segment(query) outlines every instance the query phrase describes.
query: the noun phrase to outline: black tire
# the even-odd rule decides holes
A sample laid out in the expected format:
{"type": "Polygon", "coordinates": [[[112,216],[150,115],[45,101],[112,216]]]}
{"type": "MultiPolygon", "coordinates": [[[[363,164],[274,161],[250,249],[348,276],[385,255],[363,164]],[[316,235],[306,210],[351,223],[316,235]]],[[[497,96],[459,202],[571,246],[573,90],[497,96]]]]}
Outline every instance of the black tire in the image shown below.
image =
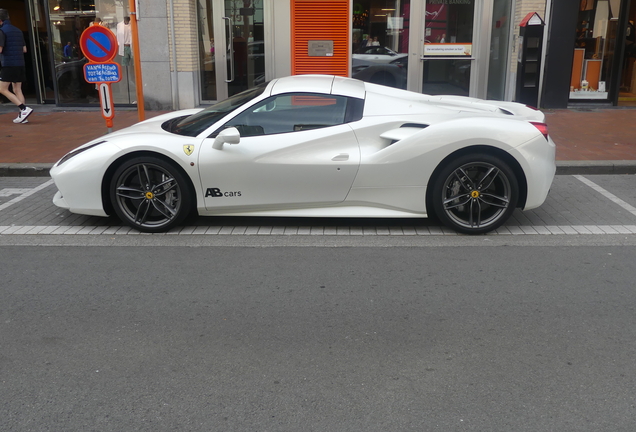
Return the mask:
{"type": "Polygon", "coordinates": [[[519,188],[517,179],[513,171],[506,162],[494,156],[480,153],[464,155],[453,160],[442,169],[432,183],[432,200],[435,213],[442,223],[459,232],[469,234],[479,234],[491,231],[499,227],[511,216],[517,205],[519,194],[519,188]]]}
{"type": "Polygon", "coordinates": [[[154,233],[167,231],[179,224],[187,217],[191,209],[192,197],[188,181],[177,167],[168,162],[156,157],[146,156],[128,160],[118,167],[114,173],[110,186],[110,198],[115,212],[122,222],[142,232],[154,233]]]}

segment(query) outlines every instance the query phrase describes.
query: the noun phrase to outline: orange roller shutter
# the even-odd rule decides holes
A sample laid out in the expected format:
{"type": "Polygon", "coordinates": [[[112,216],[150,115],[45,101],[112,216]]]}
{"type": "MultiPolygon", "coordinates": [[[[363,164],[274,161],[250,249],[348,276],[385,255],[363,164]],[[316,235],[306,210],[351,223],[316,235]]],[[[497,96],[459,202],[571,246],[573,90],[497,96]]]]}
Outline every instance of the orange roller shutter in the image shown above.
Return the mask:
{"type": "Polygon", "coordinates": [[[292,32],[291,38],[292,48],[292,75],[309,74],[330,74],[342,76],[349,76],[350,19],[349,0],[291,0],[292,32]],[[308,49],[308,42],[313,40],[333,41],[333,56],[309,56],[308,49]]]}

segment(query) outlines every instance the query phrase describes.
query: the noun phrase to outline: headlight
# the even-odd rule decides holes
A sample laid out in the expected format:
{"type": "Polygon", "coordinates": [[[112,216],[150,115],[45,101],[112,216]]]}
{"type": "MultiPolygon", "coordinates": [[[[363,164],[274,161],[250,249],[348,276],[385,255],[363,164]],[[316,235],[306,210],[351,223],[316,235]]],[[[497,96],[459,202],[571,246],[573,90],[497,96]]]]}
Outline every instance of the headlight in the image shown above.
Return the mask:
{"type": "Polygon", "coordinates": [[[56,165],[57,166],[59,166],[73,157],[89,149],[106,142],[106,140],[102,140],[102,141],[97,142],[87,146],[76,149],[68,153],[62,158],[60,159],[56,165]]]}

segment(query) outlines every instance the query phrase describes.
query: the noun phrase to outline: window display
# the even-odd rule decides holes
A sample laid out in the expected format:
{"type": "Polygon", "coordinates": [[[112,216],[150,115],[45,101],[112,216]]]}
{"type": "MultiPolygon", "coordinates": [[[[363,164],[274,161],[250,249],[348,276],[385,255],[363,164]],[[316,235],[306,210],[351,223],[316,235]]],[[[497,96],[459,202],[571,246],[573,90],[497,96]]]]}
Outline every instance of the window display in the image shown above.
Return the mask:
{"type": "Polygon", "coordinates": [[[609,98],[610,90],[608,84],[610,79],[614,61],[618,24],[619,2],[607,0],[590,1],[583,0],[580,5],[579,16],[570,85],[570,99],[579,100],[605,100],[609,98]]]}

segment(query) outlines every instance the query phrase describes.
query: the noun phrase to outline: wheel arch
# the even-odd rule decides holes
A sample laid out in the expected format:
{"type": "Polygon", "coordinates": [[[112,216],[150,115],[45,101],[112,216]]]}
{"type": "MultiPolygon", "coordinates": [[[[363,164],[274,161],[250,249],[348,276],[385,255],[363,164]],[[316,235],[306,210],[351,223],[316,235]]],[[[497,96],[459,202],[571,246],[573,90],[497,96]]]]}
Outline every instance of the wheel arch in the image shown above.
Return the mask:
{"type": "Polygon", "coordinates": [[[192,204],[188,214],[193,214],[197,207],[197,201],[196,190],[191,178],[181,166],[171,158],[161,153],[149,151],[135,151],[121,156],[110,164],[105,173],[102,179],[101,188],[101,194],[104,211],[109,215],[114,215],[114,209],[110,197],[109,188],[115,172],[120,165],[131,159],[139,157],[148,156],[158,158],[171,165],[181,173],[187,181],[187,185],[192,197],[192,204]]]}
{"type": "Polygon", "coordinates": [[[473,153],[483,153],[498,157],[508,164],[513,171],[517,179],[519,190],[519,198],[517,204],[517,208],[524,208],[526,202],[528,190],[527,180],[523,169],[517,160],[509,153],[499,148],[486,145],[475,145],[456,150],[447,156],[438,164],[429,178],[426,196],[426,203],[427,213],[433,214],[432,197],[432,189],[430,186],[439,175],[440,171],[444,168],[446,164],[455,159],[462,156],[473,153]]]}

